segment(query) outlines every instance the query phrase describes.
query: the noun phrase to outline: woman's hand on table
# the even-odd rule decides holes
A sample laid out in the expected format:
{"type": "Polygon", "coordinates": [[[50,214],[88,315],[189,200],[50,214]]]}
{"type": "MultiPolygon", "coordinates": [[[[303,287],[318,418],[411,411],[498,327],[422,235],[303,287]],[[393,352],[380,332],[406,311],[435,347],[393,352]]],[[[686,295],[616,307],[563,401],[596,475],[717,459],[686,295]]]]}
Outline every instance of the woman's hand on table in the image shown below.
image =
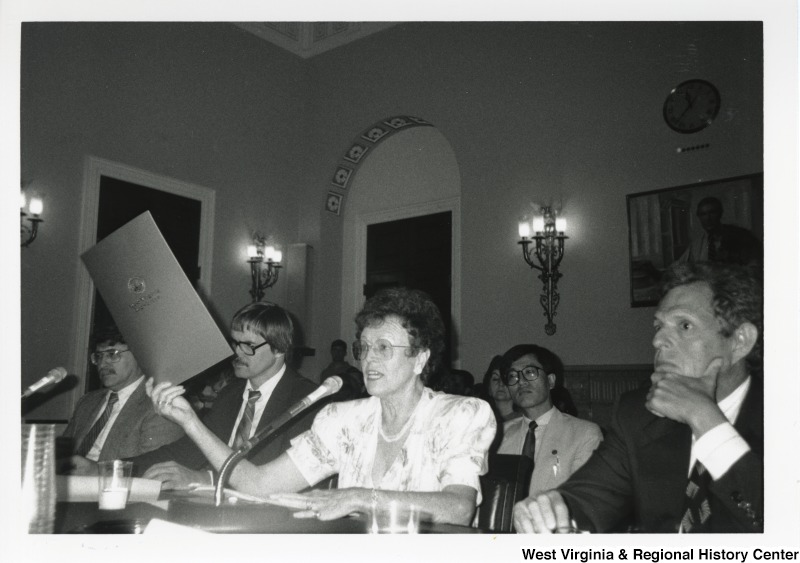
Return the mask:
{"type": "Polygon", "coordinates": [[[307,493],[281,493],[269,495],[268,499],[271,503],[293,509],[300,509],[292,515],[296,518],[316,518],[320,520],[331,520],[341,518],[357,512],[364,512],[370,501],[370,490],[361,488],[346,488],[348,489],[314,490],[307,493]]]}

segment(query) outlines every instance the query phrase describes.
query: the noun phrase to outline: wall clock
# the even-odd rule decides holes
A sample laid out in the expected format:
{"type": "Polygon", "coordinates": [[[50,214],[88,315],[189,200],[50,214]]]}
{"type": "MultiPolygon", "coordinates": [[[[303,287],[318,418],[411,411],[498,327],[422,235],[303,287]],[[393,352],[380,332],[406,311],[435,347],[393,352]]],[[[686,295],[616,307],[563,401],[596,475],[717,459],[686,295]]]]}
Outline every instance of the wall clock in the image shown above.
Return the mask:
{"type": "Polygon", "coordinates": [[[697,79],[693,79],[682,82],[671,91],[664,102],[663,111],[663,116],[668,126],[677,132],[686,134],[698,132],[710,125],[719,113],[721,102],[720,94],[716,87],[708,81],[697,79]]]}

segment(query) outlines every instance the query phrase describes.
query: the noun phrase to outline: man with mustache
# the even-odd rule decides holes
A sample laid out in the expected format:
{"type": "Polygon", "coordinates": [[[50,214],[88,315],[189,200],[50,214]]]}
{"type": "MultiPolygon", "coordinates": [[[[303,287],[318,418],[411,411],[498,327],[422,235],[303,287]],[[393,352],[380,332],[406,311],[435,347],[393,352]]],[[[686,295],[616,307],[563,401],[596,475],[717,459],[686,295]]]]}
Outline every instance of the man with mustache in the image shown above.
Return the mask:
{"type": "MultiPolygon", "coordinates": [[[[232,363],[237,380],[223,387],[202,422],[219,438],[235,449],[287,409],[317,388],[316,384],[300,375],[287,365],[286,359],[292,347],[294,327],[291,319],[286,311],[273,303],[255,302],[245,306],[234,315],[231,324],[231,343],[236,353],[232,363]]],[[[185,436],[179,440],[155,450],[133,458],[135,475],[162,481],[164,488],[185,488],[191,483],[211,484],[213,474],[205,456],[192,440],[185,436]]],[[[288,449],[291,439],[308,429],[320,404],[285,425],[274,438],[258,445],[250,452],[248,459],[258,465],[271,461],[288,449]]]]}
{"type": "Polygon", "coordinates": [[[532,533],[568,532],[574,529],[601,532],[616,531],[706,533],[763,532],[763,395],[761,351],[762,343],[763,293],[758,273],[744,266],[713,263],[673,264],[667,276],[654,321],[654,371],[649,389],[622,394],[608,436],[587,463],[560,487],[522,501],[513,508],[516,531],[532,533]]]}
{"type": "Polygon", "coordinates": [[[87,472],[85,468],[94,466],[93,462],[118,459],[142,454],[179,439],[184,434],[181,427],[159,416],[145,393],[144,375],[134,356],[117,327],[112,325],[100,329],[93,335],[94,351],[91,355],[91,361],[96,367],[104,388],[85,394],[78,402],[63,436],[73,438],[74,446],[73,466],[80,468],[75,473],[87,472]]]}

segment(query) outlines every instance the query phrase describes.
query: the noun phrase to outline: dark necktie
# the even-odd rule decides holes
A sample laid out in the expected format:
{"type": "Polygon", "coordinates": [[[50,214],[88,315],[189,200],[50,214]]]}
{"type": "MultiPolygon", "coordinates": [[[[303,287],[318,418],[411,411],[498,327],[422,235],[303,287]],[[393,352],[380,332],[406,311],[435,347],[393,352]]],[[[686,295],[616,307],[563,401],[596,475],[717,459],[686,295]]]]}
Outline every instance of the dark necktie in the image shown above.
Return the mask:
{"type": "Polygon", "coordinates": [[[242,418],[237,429],[237,433],[233,447],[234,450],[239,449],[243,443],[249,440],[251,431],[255,408],[255,404],[261,396],[260,391],[254,390],[250,390],[242,418]]]}
{"type": "Polygon", "coordinates": [[[536,459],[535,458],[535,430],[538,426],[535,420],[529,424],[529,428],[525,440],[522,451],[522,455],[528,457],[532,460],[536,459]]]}
{"type": "Polygon", "coordinates": [[[709,486],[711,482],[711,476],[701,462],[697,461],[694,466],[687,483],[685,503],[686,509],[681,524],[683,532],[700,533],[709,532],[711,515],[709,500],[709,486]]]}
{"type": "Polygon", "coordinates": [[[85,436],[75,454],[85,457],[91,450],[96,440],[102,431],[111,415],[113,407],[118,401],[118,397],[117,393],[112,391],[109,396],[105,408],[100,416],[85,436]]]}
{"type": "Polygon", "coordinates": [[[708,257],[707,255],[709,261],[713,261],[716,260],[716,256],[717,252],[716,251],[715,236],[711,234],[708,237],[708,247],[707,251],[708,257]]]}

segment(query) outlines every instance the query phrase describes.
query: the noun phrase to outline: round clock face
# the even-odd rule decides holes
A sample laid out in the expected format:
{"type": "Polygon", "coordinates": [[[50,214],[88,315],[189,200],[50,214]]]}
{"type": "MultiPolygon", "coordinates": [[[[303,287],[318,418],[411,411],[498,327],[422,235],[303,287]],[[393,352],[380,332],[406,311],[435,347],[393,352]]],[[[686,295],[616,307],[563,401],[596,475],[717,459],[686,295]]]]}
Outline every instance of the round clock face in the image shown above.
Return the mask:
{"type": "Polygon", "coordinates": [[[718,91],[714,85],[704,80],[692,79],[681,83],[672,90],[664,102],[663,113],[664,118],[669,127],[680,133],[692,133],[700,131],[711,124],[719,112],[721,99],[718,91]]]}

